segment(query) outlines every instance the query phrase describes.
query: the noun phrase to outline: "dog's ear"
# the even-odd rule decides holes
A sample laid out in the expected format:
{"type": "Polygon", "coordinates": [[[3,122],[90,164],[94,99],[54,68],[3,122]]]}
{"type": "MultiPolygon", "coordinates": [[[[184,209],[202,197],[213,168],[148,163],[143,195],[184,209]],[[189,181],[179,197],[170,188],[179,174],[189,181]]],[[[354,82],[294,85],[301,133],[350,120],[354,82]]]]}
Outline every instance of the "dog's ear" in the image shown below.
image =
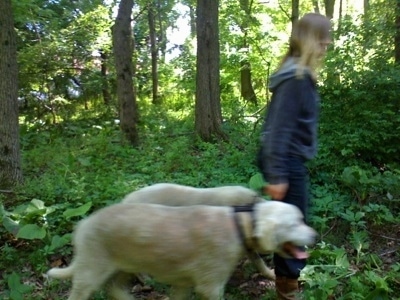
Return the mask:
{"type": "Polygon", "coordinates": [[[261,218],[256,221],[256,226],[254,232],[254,236],[257,240],[260,251],[270,252],[274,252],[278,247],[278,242],[276,234],[276,223],[270,218],[261,218]]]}
{"type": "Polygon", "coordinates": [[[279,246],[278,236],[279,226],[279,217],[281,213],[283,203],[276,201],[265,201],[255,205],[255,216],[256,224],[254,232],[255,238],[257,238],[260,251],[273,252],[277,250],[279,246]]]}

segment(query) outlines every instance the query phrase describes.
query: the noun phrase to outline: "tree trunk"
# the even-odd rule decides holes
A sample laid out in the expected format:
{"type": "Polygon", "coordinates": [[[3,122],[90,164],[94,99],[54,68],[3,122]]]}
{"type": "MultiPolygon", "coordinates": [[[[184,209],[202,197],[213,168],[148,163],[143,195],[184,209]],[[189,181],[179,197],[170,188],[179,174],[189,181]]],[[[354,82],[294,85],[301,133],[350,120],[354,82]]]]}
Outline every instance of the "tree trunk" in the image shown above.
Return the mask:
{"type": "Polygon", "coordinates": [[[165,5],[162,0],[158,0],[157,3],[158,26],[158,32],[156,35],[158,36],[157,47],[159,51],[159,60],[163,63],[165,63],[165,59],[167,47],[166,34],[166,28],[164,27],[163,16],[163,5],[165,5]]]}
{"type": "Polygon", "coordinates": [[[369,6],[369,0],[364,0],[363,3],[363,5],[364,15],[368,14],[369,6]]]}
{"type": "MultiPolygon", "coordinates": [[[[247,58],[243,58],[241,62],[240,70],[241,90],[241,95],[244,99],[257,105],[257,97],[254,90],[251,79],[252,79],[251,67],[251,63],[247,58]]],[[[240,5],[241,9],[244,13],[244,18],[240,25],[243,36],[243,49],[247,49],[246,54],[249,55],[249,47],[247,42],[248,30],[250,21],[252,17],[251,15],[252,7],[252,1],[244,0],[240,0],[240,5]]]]}
{"type": "Polygon", "coordinates": [[[343,11],[343,0],[340,0],[339,5],[338,19],[337,23],[338,21],[336,36],[338,36],[338,38],[341,34],[342,27],[343,11]]]}
{"type": "Polygon", "coordinates": [[[111,95],[109,91],[109,87],[107,75],[108,75],[107,63],[108,55],[102,50],[100,50],[101,66],[102,89],[103,100],[105,105],[108,106],[111,104],[111,95]]]}
{"type": "Polygon", "coordinates": [[[400,0],[397,0],[396,7],[396,17],[395,22],[396,22],[395,26],[396,30],[395,35],[395,60],[396,64],[400,64],[400,0]]]}
{"type": "Polygon", "coordinates": [[[160,99],[158,93],[158,53],[156,37],[155,19],[154,8],[152,4],[148,4],[148,19],[150,39],[151,56],[152,74],[152,103],[154,104],[158,104],[160,103],[160,99]]]}
{"type": "Polygon", "coordinates": [[[299,18],[299,0],[292,0],[292,5],[291,20],[292,28],[293,28],[294,21],[295,23],[299,18]]]}
{"type": "Polygon", "coordinates": [[[251,68],[250,62],[247,60],[243,60],[241,63],[241,96],[246,100],[257,105],[257,97],[254,90],[252,83],[252,79],[251,68]]]}
{"type": "Polygon", "coordinates": [[[324,0],[325,6],[325,14],[327,18],[332,19],[333,19],[334,10],[335,0],[324,0]]]}
{"type": "Polygon", "coordinates": [[[138,117],[136,97],[133,84],[133,66],[132,62],[133,48],[133,40],[131,22],[131,17],[133,5],[133,0],[121,0],[119,5],[118,14],[112,31],[113,37],[113,44],[117,77],[117,95],[119,103],[120,125],[122,131],[126,139],[135,147],[138,143],[137,123],[138,117]]]}
{"type": "Polygon", "coordinates": [[[194,5],[189,5],[189,14],[190,32],[190,37],[193,38],[196,36],[196,12],[194,7],[192,6],[194,5]]]}
{"type": "Polygon", "coordinates": [[[222,119],[220,100],[220,93],[219,82],[220,78],[219,69],[220,65],[219,38],[218,15],[219,11],[218,7],[219,1],[215,0],[197,0],[197,20],[196,25],[197,35],[196,88],[195,113],[195,130],[202,140],[210,142],[215,138],[227,138],[221,129],[222,119]]]}
{"type": "Polygon", "coordinates": [[[18,74],[17,59],[16,36],[14,28],[13,15],[12,11],[11,0],[2,0],[0,3],[0,68],[0,188],[5,189],[9,189],[17,184],[22,182],[22,173],[20,155],[19,133],[18,110],[18,74]]]}
{"type": "Polygon", "coordinates": [[[320,13],[319,2],[318,0],[313,0],[312,2],[313,4],[315,14],[316,13],[320,13]]]}

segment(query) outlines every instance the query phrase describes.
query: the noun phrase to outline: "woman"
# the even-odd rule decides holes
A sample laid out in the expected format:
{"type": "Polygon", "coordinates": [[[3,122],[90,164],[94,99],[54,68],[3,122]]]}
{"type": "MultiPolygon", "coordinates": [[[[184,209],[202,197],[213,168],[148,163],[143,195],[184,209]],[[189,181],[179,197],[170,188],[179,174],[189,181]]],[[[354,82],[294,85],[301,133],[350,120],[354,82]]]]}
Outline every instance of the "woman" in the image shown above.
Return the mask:
{"type": "MultiPolygon", "coordinates": [[[[278,69],[270,78],[270,90],[273,94],[263,125],[261,137],[261,147],[258,157],[259,168],[268,184],[264,188],[264,193],[270,195],[272,199],[279,200],[296,205],[306,217],[308,204],[307,181],[307,170],[304,163],[316,155],[317,145],[317,124],[319,108],[319,96],[316,89],[317,71],[331,41],[330,35],[331,25],[329,19],[322,15],[314,13],[310,13],[305,15],[294,24],[288,50],[278,69]]],[[[276,288],[278,299],[296,299],[296,293],[298,289],[298,278],[306,263],[304,258],[285,259],[275,253],[274,258],[276,281],[276,288]]]]}

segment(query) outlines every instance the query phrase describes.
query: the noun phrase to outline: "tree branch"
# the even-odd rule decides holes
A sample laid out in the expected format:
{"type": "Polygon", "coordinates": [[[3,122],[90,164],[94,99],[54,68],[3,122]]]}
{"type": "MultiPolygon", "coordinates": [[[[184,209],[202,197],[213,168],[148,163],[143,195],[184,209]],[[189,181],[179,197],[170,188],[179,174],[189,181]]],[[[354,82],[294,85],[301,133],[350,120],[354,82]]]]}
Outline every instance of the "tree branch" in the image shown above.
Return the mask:
{"type": "Polygon", "coordinates": [[[10,190],[0,190],[0,193],[14,193],[14,191],[10,190]]]}

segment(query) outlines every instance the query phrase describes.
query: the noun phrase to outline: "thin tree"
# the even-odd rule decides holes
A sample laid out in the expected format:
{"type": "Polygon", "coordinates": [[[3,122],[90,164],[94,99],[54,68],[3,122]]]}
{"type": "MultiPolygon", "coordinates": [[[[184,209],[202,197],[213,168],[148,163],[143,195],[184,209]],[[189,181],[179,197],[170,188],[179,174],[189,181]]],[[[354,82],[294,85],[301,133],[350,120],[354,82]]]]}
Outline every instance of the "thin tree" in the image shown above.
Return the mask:
{"type": "Polygon", "coordinates": [[[196,19],[197,45],[196,78],[195,122],[195,131],[203,141],[212,141],[216,138],[227,138],[223,132],[221,127],[222,121],[220,98],[220,89],[219,84],[220,78],[219,69],[220,65],[219,38],[218,10],[219,1],[215,0],[197,0],[196,19]]]}
{"type": "MultiPolygon", "coordinates": [[[[369,8],[369,0],[364,0],[363,3],[363,8],[364,14],[365,16],[368,12],[369,8]]],[[[399,1],[397,1],[397,4],[399,4],[399,1]]]]}
{"type": "Polygon", "coordinates": [[[136,95],[133,84],[133,76],[134,76],[132,59],[133,53],[133,39],[131,21],[132,21],[131,17],[133,5],[133,0],[121,0],[119,5],[117,17],[112,31],[114,55],[117,78],[117,94],[119,105],[120,128],[128,141],[135,147],[138,143],[138,135],[137,126],[138,116],[136,99],[136,95]]]}
{"type": "Polygon", "coordinates": [[[338,15],[337,28],[336,32],[337,36],[340,36],[342,28],[343,11],[343,0],[339,0],[339,8],[338,15]]]}
{"type": "Polygon", "coordinates": [[[325,14],[329,19],[333,19],[334,12],[335,0],[324,0],[325,8],[325,14]]]}
{"type": "MultiPolygon", "coordinates": [[[[171,2],[172,1],[167,1],[157,0],[156,6],[157,8],[157,15],[158,25],[159,29],[157,33],[157,46],[159,53],[159,59],[163,64],[165,61],[166,52],[167,48],[166,33],[165,19],[163,18],[165,9],[166,8],[163,7],[171,5],[167,2],[171,2]]],[[[167,8],[168,12],[169,11],[171,10],[167,8]]]]}
{"type": "Polygon", "coordinates": [[[159,80],[158,79],[158,50],[156,33],[155,16],[155,11],[153,3],[148,3],[148,20],[150,40],[151,62],[152,70],[151,75],[152,73],[152,104],[160,104],[160,99],[158,93],[159,80]]]}
{"type": "Polygon", "coordinates": [[[397,0],[396,3],[396,8],[395,30],[396,28],[394,43],[395,41],[395,60],[396,64],[400,64],[400,0],[397,0]]]}
{"type": "Polygon", "coordinates": [[[190,37],[193,38],[196,36],[196,10],[195,6],[190,3],[187,4],[187,5],[189,9],[189,17],[190,33],[190,37]]]}
{"type": "MultiPolygon", "coordinates": [[[[251,64],[247,56],[240,61],[241,67],[240,71],[241,89],[241,95],[244,99],[253,103],[257,105],[257,97],[253,88],[252,81],[251,64]]],[[[243,34],[243,46],[242,44],[243,49],[248,49],[249,47],[247,39],[248,38],[249,24],[251,22],[252,14],[251,16],[253,1],[251,0],[240,0],[240,5],[241,9],[244,13],[244,20],[241,22],[240,27],[243,34]]]]}
{"type": "Polygon", "coordinates": [[[22,182],[22,172],[20,158],[19,129],[18,116],[18,75],[17,58],[16,35],[14,27],[13,15],[12,11],[11,0],[2,0],[0,3],[0,68],[0,188],[5,189],[9,189],[17,184],[22,182]]]}
{"type": "Polygon", "coordinates": [[[103,100],[105,105],[109,106],[111,103],[112,96],[109,90],[109,85],[107,75],[108,77],[108,69],[107,67],[108,55],[104,50],[100,50],[101,66],[102,89],[103,100]]]}
{"type": "Polygon", "coordinates": [[[312,3],[314,8],[314,12],[316,13],[320,13],[319,2],[318,0],[313,0],[312,3]]]}
{"type": "Polygon", "coordinates": [[[293,23],[297,21],[299,18],[299,0],[292,0],[292,5],[291,18],[291,22],[293,28],[293,23]]]}

